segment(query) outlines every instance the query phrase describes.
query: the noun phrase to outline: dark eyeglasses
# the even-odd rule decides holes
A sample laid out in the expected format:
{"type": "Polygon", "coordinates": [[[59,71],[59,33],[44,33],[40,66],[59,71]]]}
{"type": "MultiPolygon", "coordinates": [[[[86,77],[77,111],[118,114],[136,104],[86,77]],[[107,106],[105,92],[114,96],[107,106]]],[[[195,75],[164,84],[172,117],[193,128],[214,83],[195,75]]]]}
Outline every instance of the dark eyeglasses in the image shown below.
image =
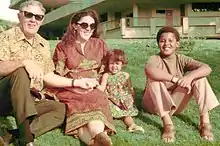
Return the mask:
{"type": "Polygon", "coordinates": [[[30,12],[25,11],[21,11],[23,12],[25,17],[30,19],[31,18],[34,16],[36,20],[41,21],[44,17],[44,15],[34,14],[30,12]]]}
{"type": "Polygon", "coordinates": [[[80,28],[87,29],[90,25],[91,30],[92,30],[96,29],[96,25],[97,24],[93,23],[89,25],[88,23],[82,22],[84,23],[76,23],[82,27],[80,28]]]}

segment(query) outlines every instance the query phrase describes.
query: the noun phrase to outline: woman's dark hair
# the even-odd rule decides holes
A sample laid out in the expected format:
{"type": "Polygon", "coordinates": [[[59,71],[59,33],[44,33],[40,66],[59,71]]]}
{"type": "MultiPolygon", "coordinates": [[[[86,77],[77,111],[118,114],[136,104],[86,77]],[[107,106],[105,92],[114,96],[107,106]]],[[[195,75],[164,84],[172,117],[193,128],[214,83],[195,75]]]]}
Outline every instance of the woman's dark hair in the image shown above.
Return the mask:
{"type": "Polygon", "coordinates": [[[66,46],[71,46],[74,42],[76,39],[76,31],[73,26],[72,24],[77,24],[78,20],[79,22],[81,18],[86,16],[90,16],[94,19],[96,26],[94,31],[91,37],[99,38],[101,33],[101,28],[99,27],[101,27],[99,18],[97,12],[94,10],[89,10],[85,11],[82,11],[74,13],[71,18],[66,32],[62,38],[62,43],[66,46]]]}
{"type": "Polygon", "coordinates": [[[180,35],[178,31],[174,28],[172,27],[166,26],[164,27],[163,27],[159,30],[157,34],[157,38],[155,39],[157,39],[157,43],[159,43],[160,38],[163,33],[169,33],[169,32],[174,34],[175,37],[177,41],[180,41],[180,35]]]}

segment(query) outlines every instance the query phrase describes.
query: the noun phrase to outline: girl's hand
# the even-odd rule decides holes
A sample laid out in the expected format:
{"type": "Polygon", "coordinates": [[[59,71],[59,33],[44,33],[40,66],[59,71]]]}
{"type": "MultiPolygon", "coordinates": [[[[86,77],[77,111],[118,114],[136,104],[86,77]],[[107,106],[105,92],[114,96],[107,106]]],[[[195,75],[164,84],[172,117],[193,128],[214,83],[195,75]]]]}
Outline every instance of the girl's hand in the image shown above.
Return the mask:
{"type": "Polygon", "coordinates": [[[105,89],[101,86],[99,85],[97,85],[96,88],[104,92],[105,89]]]}
{"type": "Polygon", "coordinates": [[[75,79],[74,81],[74,85],[75,87],[79,87],[85,89],[92,89],[100,84],[98,82],[96,79],[92,78],[82,78],[80,79],[75,79]]]}
{"type": "Polygon", "coordinates": [[[129,99],[125,99],[127,100],[124,100],[124,104],[127,109],[128,109],[133,106],[133,100],[129,99]]]}

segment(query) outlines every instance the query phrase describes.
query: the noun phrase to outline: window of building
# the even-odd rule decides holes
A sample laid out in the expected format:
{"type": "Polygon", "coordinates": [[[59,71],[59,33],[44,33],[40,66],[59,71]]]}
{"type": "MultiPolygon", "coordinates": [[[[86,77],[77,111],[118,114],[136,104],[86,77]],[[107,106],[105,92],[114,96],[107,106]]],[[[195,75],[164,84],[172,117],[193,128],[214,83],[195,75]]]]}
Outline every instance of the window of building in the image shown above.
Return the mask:
{"type": "Polygon", "coordinates": [[[192,11],[197,12],[211,12],[220,11],[220,3],[218,2],[213,2],[209,3],[192,3],[192,11]]]}
{"type": "Polygon", "coordinates": [[[186,5],[182,4],[180,6],[180,12],[181,16],[185,16],[185,6],[186,5]]]}
{"type": "Polygon", "coordinates": [[[103,22],[108,21],[108,15],[109,14],[105,13],[101,15],[100,16],[100,21],[103,22]]]}
{"type": "Polygon", "coordinates": [[[133,17],[133,12],[128,14],[127,13],[126,17],[133,17]]]}
{"type": "Polygon", "coordinates": [[[165,14],[165,10],[156,10],[156,13],[159,14],[165,14]]]}
{"type": "Polygon", "coordinates": [[[115,18],[116,20],[120,20],[122,16],[121,12],[115,12],[115,18]]]}

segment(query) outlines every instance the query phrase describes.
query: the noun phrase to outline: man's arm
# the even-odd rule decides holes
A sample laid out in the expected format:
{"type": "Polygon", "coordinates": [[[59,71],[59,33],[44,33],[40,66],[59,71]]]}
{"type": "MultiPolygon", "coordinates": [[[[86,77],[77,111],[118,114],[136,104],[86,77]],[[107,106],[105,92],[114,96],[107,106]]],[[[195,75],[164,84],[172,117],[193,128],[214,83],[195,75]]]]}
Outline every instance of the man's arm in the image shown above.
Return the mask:
{"type": "Polygon", "coordinates": [[[11,61],[0,61],[0,68],[1,66],[0,72],[0,76],[6,76],[16,70],[21,67],[25,67],[24,66],[21,60],[15,60],[11,61]]]}
{"type": "Polygon", "coordinates": [[[6,76],[11,73],[17,69],[21,67],[24,67],[26,71],[27,71],[30,78],[35,79],[42,79],[43,75],[43,72],[41,68],[32,60],[15,60],[11,61],[0,61],[0,65],[1,67],[0,72],[0,76],[6,76]]]}

